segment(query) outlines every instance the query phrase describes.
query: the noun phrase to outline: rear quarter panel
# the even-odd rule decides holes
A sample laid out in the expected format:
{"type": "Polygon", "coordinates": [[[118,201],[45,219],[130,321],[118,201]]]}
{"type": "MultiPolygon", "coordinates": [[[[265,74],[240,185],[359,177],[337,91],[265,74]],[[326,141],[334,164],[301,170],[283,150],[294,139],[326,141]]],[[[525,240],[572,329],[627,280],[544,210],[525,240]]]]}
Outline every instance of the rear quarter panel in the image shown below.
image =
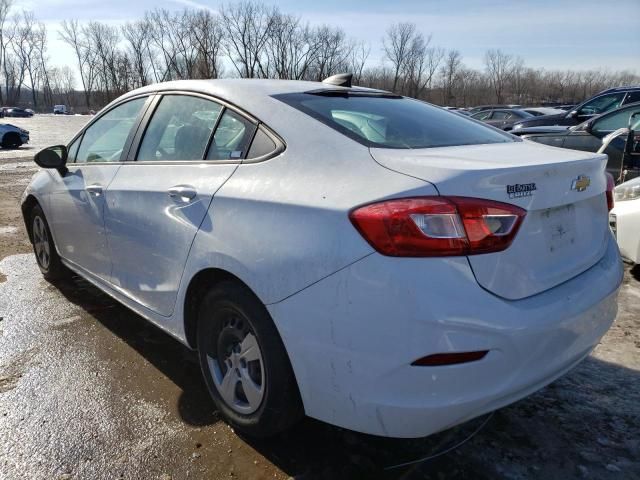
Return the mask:
{"type": "Polygon", "coordinates": [[[264,162],[243,164],[217,193],[192,247],[187,266],[187,278],[205,268],[215,267],[229,271],[247,283],[265,304],[277,302],[332,273],[371,253],[373,249],[359,234],[348,219],[351,208],[380,199],[417,194],[424,195],[437,194],[435,188],[425,181],[398,174],[380,166],[369,156],[368,149],[314,121],[314,128],[327,131],[304,135],[289,141],[286,151],[279,156],[264,162]]]}

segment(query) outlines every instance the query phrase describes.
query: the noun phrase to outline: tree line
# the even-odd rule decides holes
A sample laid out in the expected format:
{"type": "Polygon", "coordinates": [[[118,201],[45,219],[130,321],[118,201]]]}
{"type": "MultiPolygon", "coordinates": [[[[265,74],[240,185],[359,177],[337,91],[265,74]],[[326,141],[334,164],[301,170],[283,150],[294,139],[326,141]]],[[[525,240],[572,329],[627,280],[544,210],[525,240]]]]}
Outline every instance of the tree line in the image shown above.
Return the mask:
{"type": "Polygon", "coordinates": [[[11,0],[0,0],[0,105],[28,103],[36,109],[48,108],[55,103],[63,103],[81,110],[97,110],[126,91],[152,83],[180,79],[206,79],[226,77],[320,80],[336,73],[349,72],[354,73],[354,84],[382,89],[444,105],[466,106],[490,103],[537,104],[547,102],[574,103],[608,87],[640,83],[640,75],[629,71],[608,72],[603,70],[573,71],[546,70],[527,67],[521,57],[497,49],[486,51],[483,69],[468,68],[459,51],[436,45],[432,36],[423,34],[416,24],[407,22],[390,25],[381,39],[382,60],[375,65],[369,60],[372,46],[351,37],[341,28],[328,25],[312,25],[299,17],[283,12],[279,8],[251,0],[222,6],[217,13],[207,9],[185,9],[177,11],[157,9],[146,12],[143,18],[117,26],[97,21],[82,23],[76,20],[64,20],[56,34],[74,51],[75,65],[52,66],[48,54],[47,29],[30,11],[13,12],[11,0]]]}

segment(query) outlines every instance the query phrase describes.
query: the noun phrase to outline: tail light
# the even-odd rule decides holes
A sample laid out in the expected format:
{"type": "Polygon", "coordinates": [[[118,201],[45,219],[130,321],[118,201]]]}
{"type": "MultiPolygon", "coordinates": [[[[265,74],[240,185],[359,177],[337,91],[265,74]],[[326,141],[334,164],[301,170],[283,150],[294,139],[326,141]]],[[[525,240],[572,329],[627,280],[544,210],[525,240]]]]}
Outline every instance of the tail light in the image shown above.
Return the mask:
{"type": "Polygon", "coordinates": [[[526,214],[525,210],[510,204],[475,198],[459,197],[428,196],[424,197],[397,199],[367,205],[353,210],[350,214],[351,221],[365,239],[379,252],[388,256],[411,257],[460,256],[501,251],[509,247],[515,237],[523,219],[526,214]]]}
{"type": "Polygon", "coordinates": [[[614,178],[609,172],[605,172],[607,183],[606,197],[607,199],[608,211],[612,210],[614,206],[614,193],[615,183],[614,178]]]}

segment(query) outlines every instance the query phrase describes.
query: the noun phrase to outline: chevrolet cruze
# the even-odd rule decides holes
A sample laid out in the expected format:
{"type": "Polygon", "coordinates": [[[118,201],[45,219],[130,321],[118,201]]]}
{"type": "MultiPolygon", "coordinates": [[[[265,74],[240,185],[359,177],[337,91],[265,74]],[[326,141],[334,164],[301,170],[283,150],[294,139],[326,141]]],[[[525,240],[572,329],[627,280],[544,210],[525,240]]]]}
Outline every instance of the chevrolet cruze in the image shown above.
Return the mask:
{"type": "Polygon", "coordinates": [[[219,411],[230,424],[250,435],[265,436],[285,430],[304,415],[353,430],[390,437],[418,437],[437,432],[525,397],[567,372],[590,353],[615,319],[623,266],[608,224],[613,185],[605,173],[606,156],[529,143],[481,123],[419,101],[376,90],[352,87],[343,81],[214,80],[165,82],[129,92],[106,107],[65,146],[48,147],[34,158],[41,168],[23,194],[22,210],[38,264],[45,278],[53,281],[74,272],[198,352],[205,381],[219,411]]]}

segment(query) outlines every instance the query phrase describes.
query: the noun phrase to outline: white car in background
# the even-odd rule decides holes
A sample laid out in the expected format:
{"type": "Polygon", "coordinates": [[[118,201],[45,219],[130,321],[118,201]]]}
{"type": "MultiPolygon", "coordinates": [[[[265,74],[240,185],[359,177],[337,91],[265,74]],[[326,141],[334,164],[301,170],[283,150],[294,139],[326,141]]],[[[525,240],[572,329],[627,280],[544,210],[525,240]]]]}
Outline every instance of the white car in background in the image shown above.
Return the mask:
{"type": "Polygon", "coordinates": [[[351,87],[344,76],[326,83],[270,80],[198,80],[155,84],[130,92],[107,106],[65,146],[45,148],[34,160],[42,167],[23,194],[22,211],[39,266],[46,279],[57,279],[72,270],[198,352],[206,384],[222,416],[237,429],[258,436],[274,435],[296,422],[303,414],[359,432],[394,437],[418,437],[437,432],[521,399],[556,379],[587,357],[614,321],[623,269],[608,222],[614,187],[605,174],[606,155],[553,148],[522,140],[455,113],[383,91],[351,87]]]}
{"type": "Polygon", "coordinates": [[[615,234],[622,257],[627,260],[635,264],[640,264],[640,176],[619,185],[615,189],[615,207],[610,213],[610,221],[611,227],[615,234]]]}
{"type": "Polygon", "coordinates": [[[0,146],[4,149],[13,149],[18,148],[24,144],[29,142],[29,131],[23,129],[11,124],[0,124],[0,146]]]}

